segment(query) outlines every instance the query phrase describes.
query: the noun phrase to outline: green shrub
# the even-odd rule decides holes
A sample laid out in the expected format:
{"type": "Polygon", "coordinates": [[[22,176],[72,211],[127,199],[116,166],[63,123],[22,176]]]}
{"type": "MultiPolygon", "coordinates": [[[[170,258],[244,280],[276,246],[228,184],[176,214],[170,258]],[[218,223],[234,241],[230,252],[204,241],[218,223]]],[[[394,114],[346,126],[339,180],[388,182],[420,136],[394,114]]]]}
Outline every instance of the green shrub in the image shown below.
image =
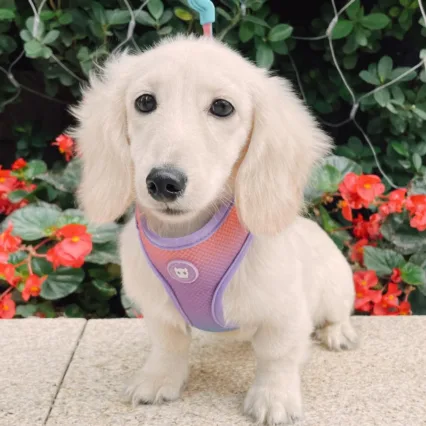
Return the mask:
{"type": "MultiPolygon", "coordinates": [[[[349,160],[332,160],[321,172],[320,185],[307,194],[313,201],[312,214],[349,256],[347,244],[354,245],[354,225],[347,222],[333,203],[339,199],[338,186],[348,171],[381,176],[388,192],[394,184],[425,194],[424,184],[426,147],[426,85],[425,48],[426,24],[417,0],[379,0],[371,5],[362,5],[359,0],[342,3],[336,20],[332,2],[319,2],[309,7],[318,13],[310,22],[292,22],[289,5],[282,5],[283,13],[272,13],[270,1],[262,0],[222,0],[216,2],[217,20],[214,27],[216,36],[261,66],[276,71],[290,79],[338,145],[334,153],[349,160]],[[351,162],[348,170],[339,168],[341,161],[351,162]]],[[[36,2],[37,15],[26,1],[0,0],[0,112],[6,113],[11,108],[23,102],[25,92],[32,91],[62,104],[72,103],[79,98],[81,83],[85,82],[95,64],[100,64],[113,52],[125,47],[141,51],[164,37],[182,33],[202,32],[196,13],[189,8],[185,0],[150,0],[147,4],[130,0],[131,11],[115,0],[97,2],[89,0],[53,0],[36,2]],[[29,82],[22,77],[26,72],[31,75],[29,82]],[[39,80],[41,85],[31,86],[30,82],[39,80]]],[[[78,160],[74,160],[64,168],[63,162],[47,156],[49,144],[56,136],[54,128],[41,131],[30,117],[23,116],[21,122],[13,124],[16,141],[16,158],[23,156],[27,159],[43,158],[48,162],[29,162],[30,175],[22,176],[18,187],[8,191],[6,206],[19,207],[27,203],[55,211],[60,225],[66,216],[73,223],[85,223],[81,213],[75,210],[74,190],[78,181],[78,160]]],[[[58,312],[71,316],[84,315],[94,316],[123,315],[123,304],[129,313],[134,312],[128,301],[119,295],[119,269],[116,265],[115,245],[112,239],[95,243],[73,292],[54,301],[36,300],[37,311],[58,312]]],[[[424,231],[412,227],[406,210],[403,221],[390,216],[382,223],[384,239],[379,241],[383,248],[395,251],[413,264],[409,255],[425,249],[424,231]]],[[[405,283],[413,303],[416,312],[424,312],[425,302],[421,291],[411,291],[412,283],[405,283]]],[[[363,214],[366,221],[374,213],[377,206],[371,205],[363,214]]],[[[26,208],[19,208],[11,217],[23,215],[26,208]]],[[[43,235],[53,245],[55,233],[43,235]]],[[[36,312],[20,308],[23,316],[36,312]]],[[[388,291],[385,281],[381,290],[388,291]]]]}

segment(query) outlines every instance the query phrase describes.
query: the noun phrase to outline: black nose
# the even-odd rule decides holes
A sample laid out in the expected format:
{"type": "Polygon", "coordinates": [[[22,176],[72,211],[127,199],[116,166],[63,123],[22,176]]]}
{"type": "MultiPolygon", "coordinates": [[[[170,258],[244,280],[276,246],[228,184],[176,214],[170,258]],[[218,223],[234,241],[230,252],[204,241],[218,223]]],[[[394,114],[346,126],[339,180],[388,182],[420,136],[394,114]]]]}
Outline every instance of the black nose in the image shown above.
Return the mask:
{"type": "Polygon", "coordinates": [[[187,179],[184,173],[172,166],[157,168],[153,168],[146,179],[146,183],[148,191],[152,198],[158,201],[171,202],[175,200],[184,193],[186,185],[187,179]]]}

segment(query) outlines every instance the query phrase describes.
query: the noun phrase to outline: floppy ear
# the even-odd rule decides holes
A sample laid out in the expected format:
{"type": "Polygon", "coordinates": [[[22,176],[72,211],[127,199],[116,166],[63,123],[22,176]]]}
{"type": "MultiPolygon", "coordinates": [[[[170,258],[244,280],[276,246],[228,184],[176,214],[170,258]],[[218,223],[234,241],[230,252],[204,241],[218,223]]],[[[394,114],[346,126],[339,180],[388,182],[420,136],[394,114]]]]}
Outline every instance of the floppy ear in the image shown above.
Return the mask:
{"type": "Polygon", "coordinates": [[[254,111],[252,135],[247,151],[238,171],[235,188],[237,206],[241,220],[252,233],[272,235],[284,230],[296,217],[303,207],[303,192],[313,165],[325,156],[331,148],[331,140],[318,126],[306,107],[294,93],[286,80],[276,77],[268,77],[263,71],[253,89],[254,111]]]}
{"type": "Polygon", "coordinates": [[[83,89],[83,96],[80,104],[72,108],[72,112],[78,120],[78,125],[72,132],[77,144],[77,152],[81,156],[83,165],[82,179],[78,192],[78,200],[90,221],[101,223],[113,221],[122,215],[129,206],[133,199],[132,180],[132,166],[127,135],[125,96],[128,79],[125,74],[130,68],[133,57],[126,54],[122,54],[109,59],[101,75],[91,76],[89,86],[83,89]]]}

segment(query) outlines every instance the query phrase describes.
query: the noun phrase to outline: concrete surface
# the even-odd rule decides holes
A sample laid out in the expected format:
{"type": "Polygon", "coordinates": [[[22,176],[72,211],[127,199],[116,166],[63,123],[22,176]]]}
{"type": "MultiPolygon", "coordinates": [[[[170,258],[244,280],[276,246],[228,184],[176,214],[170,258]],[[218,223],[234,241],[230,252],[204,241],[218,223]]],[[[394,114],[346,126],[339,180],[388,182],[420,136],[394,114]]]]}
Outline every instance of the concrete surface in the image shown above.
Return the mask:
{"type": "MultiPolygon", "coordinates": [[[[28,319],[22,320],[0,321],[0,355],[3,366],[2,373],[3,385],[0,394],[0,425],[94,426],[133,426],[140,425],[159,426],[180,425],[184,426],[253,425],[240,413],[243,399],[253,377],[255,362],[250,348],[246,343],[227,342],[222,338],[214,339],[211,334],[194,331],[191,359],[192,369],[188,386],[181,400],[161,406],[140,406],[135,409],[121,402],[119,393],[125,380],[140,368],[149,346],[143,320],[90,320],[85,325],[83,320],[54,320],[28,319]]],[[[316,346],[303,371],[303,388],[305,407],[305,419],[297,424],[301,426],[426,426],[426,317],[358,317],[353,320],[363,340],[359,349],[353,352],[333,353],[316,346]]]]}

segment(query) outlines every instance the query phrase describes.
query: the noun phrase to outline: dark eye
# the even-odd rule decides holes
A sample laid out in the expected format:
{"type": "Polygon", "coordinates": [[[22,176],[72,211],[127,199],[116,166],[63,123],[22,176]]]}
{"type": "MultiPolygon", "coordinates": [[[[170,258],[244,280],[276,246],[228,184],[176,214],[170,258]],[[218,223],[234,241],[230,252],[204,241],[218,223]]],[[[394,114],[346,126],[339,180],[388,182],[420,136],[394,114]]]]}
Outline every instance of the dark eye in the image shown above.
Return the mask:
{"type": "Polygon", "coordinates": [[[149,113],[155,110],[157,106],[157,103],[155,97],[149,94],[144,94],[140,96],[135,100],[135,106],[137,110],[143,113],[149,113]]]}
{"type": "Polygon", "coordinates": [[[223,99],[216,99],[212,104],[210,108],[210,113],[218,117],[226,117],[230,115],[234,112],[234,108],[231,103],[223,99]]]}

